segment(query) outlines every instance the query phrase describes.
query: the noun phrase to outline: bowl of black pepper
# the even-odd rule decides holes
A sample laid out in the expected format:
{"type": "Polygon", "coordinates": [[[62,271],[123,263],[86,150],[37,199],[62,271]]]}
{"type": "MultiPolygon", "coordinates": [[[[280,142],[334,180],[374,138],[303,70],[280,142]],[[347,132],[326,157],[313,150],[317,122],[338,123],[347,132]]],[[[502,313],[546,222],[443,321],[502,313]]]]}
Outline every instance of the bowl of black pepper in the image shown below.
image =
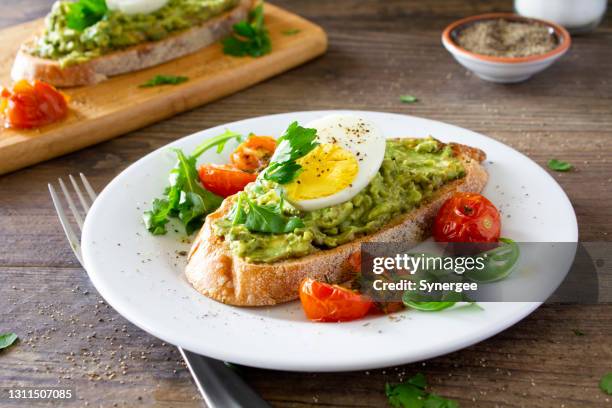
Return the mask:
{"type": "Polygon", "coordinates": [[[489,81],[503,83],[513,83],[525,81],[535,74],[544,70],[565,54],[571,45],[571,37],[563,27],[548,21],[524,17],[509,13],[491,13],[465,18],[454,22],[445,29],[442,35],[442,43],[458,62],[482,79],[489,81]]]}

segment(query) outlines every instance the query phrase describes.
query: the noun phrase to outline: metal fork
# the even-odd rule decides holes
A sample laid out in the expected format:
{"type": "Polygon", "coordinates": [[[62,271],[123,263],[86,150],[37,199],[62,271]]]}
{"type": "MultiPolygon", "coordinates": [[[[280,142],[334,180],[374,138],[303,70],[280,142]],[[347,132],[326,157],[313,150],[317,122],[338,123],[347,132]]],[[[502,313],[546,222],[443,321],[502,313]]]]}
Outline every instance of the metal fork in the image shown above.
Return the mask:
{"type": "MultiPolygon", "coordinates": [[[[240,408],[244,407],[263,408],[271,407],[245,383],[234,370],[221,361],[198,355],[178,347],[179,351],[191,373],[195,383],[208,407],[215,408],[240,408]]],[[[59,177],[59,185],[68,206],[81,233],[84,219],[97,196],[84,174],[80,172],[81,187],[75,177],[69,175],[70,182],[81,206],[82,214],[78,209],[64,181],[59,177]]],[[[61,224],[73,251],[80,263],[84,267],[82,257],[80,241],[80,233],[77,235],[67,217],[62,203],[53,185],[48,184],[50,194],[61,224]]]]}

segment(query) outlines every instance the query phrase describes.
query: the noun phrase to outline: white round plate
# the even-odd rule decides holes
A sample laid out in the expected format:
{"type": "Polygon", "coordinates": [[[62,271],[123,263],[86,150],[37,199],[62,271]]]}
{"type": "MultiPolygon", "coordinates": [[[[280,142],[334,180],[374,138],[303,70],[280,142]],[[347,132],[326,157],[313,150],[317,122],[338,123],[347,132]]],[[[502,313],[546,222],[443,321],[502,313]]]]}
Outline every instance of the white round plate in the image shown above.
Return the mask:
{"type": "MultiPolygon", "coordinates": [[[[340,111],[311,111],[287,113],[248,119],[205,130],[178,140],[142,158],[117,176],[101,193],[88,214],[83,230],[82,247],[85,266],[94,285],[110,305],[131,322],[160,339],[200,354],[235,363],[264,368],[300,371],[340,371],[377,368],[423,360],[464,348],[496,334],[522,319],[540,305],[534,302],[484,303],[482,311],[475,308],[459,308],[433,313],[409,310],[389,316],[375,316],[348,323],[313,323],[306,320],[298,302],[263,308],[238,308],[216,302],[197,293],[182,275],[186,260],[180,253],[190,247],[182,233],[171,232],[164,236],[151,236],[141,222],[142,212],[150,206],[151,200],[162,193],[175,159],[169,147],[179,147],[189,152],[205,139],[223,132],[226,128],[245,134],[280,135],[293,120],[303,124],[321,116],[340,111]]],[[[503,213],[503,235],[524,242],[576,242],[578,233],[575,214],[567,197],[558,184],[538,165],[514,149],[483,135],[441,122],[397,114],[355,111],[360,115],[378,124],[387,137],[423,137],[431,135],[443,141],[452,141],[482,148],[488,155],[486,165],[490,178],[484,193],[503,213]]],[[[200,158],[201,162],[225,163],[232,146],[228,146],[221,156],[212,151],[200,158]]]]}

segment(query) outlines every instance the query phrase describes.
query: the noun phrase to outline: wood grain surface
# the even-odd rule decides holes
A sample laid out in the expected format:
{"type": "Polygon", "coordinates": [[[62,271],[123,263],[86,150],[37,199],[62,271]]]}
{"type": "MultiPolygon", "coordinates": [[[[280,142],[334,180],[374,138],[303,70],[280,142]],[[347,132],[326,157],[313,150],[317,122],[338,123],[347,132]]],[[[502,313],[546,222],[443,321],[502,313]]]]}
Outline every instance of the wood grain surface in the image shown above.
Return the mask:
{"type": "MultiPolygon", "coordinates": [[[[96,85],[62,90],[70,97],[71,112],[65,120],[35,130],[19,130],[0,128],[0,174],[5,173],[92,145],[126,133],[233,93],[299,65],[323,53],[326,49],[327,39],[321,28],[293,14],[271,5],[265,8],[266,18],[271,40],[274,45],[271,53],[261,58],[236,58],[223,53],[221,44],[217,43],[187,56],[140,71],[114,77],[96,85]],[[190,79],[179,86],[139,87],[158,74],[166,75],[185,76],[190,79]],[[287,30],[300,30],[296,35],[284,35],[287,30]]],[[[4,29],[0,33],[0,37],[6,45],[0,49],[0,83],[10,84],[10,71],[15,54],[22,43],[30,40],[34,32],[39,31],[44,22],[39,19],[34,21],[4,29]]]]}
{"type": "MultiPolygon", "coordinates": [[[[203,405],[176,350],[132,326],[102,301],[69,249],[46,190],[47,183],[70,173],[85,172],[98,190],[133,161],[168,142],[201,129],[252,116],[306,109],[350,108],[398,112],[445,121],[481,132],[520,150],[543,166],[553,157],[574,163],[574,172],[552,174],[569,195],[577,214],[582,241],[612,241],[612,22],[610,13],[595,33],[575,37],[571,51],[554,66],[525,83],[510,86],[485,83],[458,66],[440,44],[441,30],[454,19],[482,12],[511,10],[511,1],[445,0],[427,1],[405,0],[282,0],[278,4],[321,25],[329,34],[329,52],[312,62],[229,97],[93,147],[0,177],[0,332],[11,330],[20,334],[19,344],[0,353],[0,387],[23,386],[63,386],[75,388],[78,400],[66,406],[122,406],[197,407],[203,405]],[[400,94],[417,95],[420,102],[408,105],[399,103],[400,94]]],[[[520,323],[486,341],[457,352],[420,363],[374,371],[327,374],[292,373],[242,368],[245,379],[275,407],[385,407],[384,385],[422,371],[436,393],[457,399],[463,407],[612,407],[612,399],[597,388],[602,374],[612,371],[612,305],[545,305],[520,323]]],[[[7,26],[43,15],[51,1],[18,1],[0,0],[0,25],[7,26]]],[[[28,406],[9,402],[1,401],[0,406],[28,406]]],[[[410,347],[409,337],[396,347],[410,347]]]]}

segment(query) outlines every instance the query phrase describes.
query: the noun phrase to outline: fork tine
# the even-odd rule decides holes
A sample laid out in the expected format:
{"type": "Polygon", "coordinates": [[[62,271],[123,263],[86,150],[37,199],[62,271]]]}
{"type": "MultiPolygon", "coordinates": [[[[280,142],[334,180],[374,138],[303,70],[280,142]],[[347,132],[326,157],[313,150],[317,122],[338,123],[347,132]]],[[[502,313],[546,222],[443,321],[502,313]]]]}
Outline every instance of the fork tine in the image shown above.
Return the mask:
{"type": "Polygon", "coordinates": [[[81,191],[81,189],[73,176],[70,173],[69,178],[73,187],[86,214],[89,210],[90,205],[87,202],[87,201],[81,191]]]}
{"type": "Polygon", "coordinates": [[[89,182],[83,173],[80,173],[80,177],[91,199],[92,203],[94,202],[97,197],[97,196],[94,190],[89,182]]]}
{"type": "Polygon", "coordinates": [[[81,254],[81,250],[78,238],[72,228],[67,218],[62,205],[53,186],[50,184],[48,184],[49,191],[52,198],[53,203],[65,233],[69,241],[75,255],[81,264],[83,264],[81,254]]]}
{"type": "Polygon", "coordinates": [[[59,183],[69,207],[74,216],[77,223],[80,229],[82,230],[83,222],[82,218],[75,205],[70,194],[67,189],[62,179],[60,177],[59,179],[59,183]]]}

